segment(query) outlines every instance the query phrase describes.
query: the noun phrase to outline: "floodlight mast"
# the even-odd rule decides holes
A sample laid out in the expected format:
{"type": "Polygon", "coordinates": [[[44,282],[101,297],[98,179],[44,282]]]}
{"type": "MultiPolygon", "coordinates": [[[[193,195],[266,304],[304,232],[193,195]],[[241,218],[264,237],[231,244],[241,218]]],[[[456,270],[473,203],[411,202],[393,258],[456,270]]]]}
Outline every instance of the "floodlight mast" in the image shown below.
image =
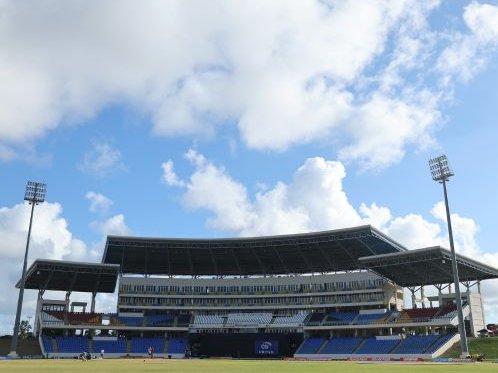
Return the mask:
{"type": "Polygon", "coordinates": [[[451,251],[453,280],[455,289],[455,293],[459,328],[461,351],[462,356],[465,357],[469,354],[466,334],[464,321],[460,288],[460,283],[457,262],[454,245],[451,220],[448,200],[446,182],[448,182],[450,177],[455,175],[454,174],[450,166],[446,155],[442,154],[442,155],[432,159],[430,159],[429,163],[432,179],[442,184],[443,186],[445,202],[449,238],[451,251]]]}
{"type": "Polygon", "coordinates": [[[25,285],[25,279],[31,232],[34,210],[35,205],[45,201],[46,189],[46,184],[36,182],[28,181],[25,192],[24,200],[32,205],[27,239],[22,273],[19,293],[17,309],[9,356],[17,356],[17,346],[21,312],[25,285]]]}

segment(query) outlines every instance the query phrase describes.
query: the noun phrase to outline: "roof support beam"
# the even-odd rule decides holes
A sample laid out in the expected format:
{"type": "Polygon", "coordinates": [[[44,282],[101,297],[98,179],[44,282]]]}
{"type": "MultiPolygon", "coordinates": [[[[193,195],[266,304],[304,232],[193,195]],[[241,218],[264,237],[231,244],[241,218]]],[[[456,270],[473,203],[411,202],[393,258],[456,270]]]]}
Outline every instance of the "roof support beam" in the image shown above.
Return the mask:
{"type": "Polygon", "coordinates": [[[291,273],[291,272],[287,264],[282,258],[278,250],[274,247],[272,247],[272,248],[279,260],[284,269],[285,269],[286,273],[291,273]]]}
{"type": "Polygon", "coordinates": [[[240,264],[238,259],[236,255],[233,247],[229,249],[234,260],[236,264],[237,269],[239,274],[242,274],[242,272],[240,264]]]}
{"type": "Polygon", "coordinates": [[[219,272],[217,263],[213,252],[212,248],[209,248],[209,250],[213,267],[215,271],[216,276],[219,276],[219,272]]]}
{"type": "Polygon", "coordinates": [[[196,274],[194,274],[194,269],[192,259],[191,252],[191,248],[187,248],[184,250],[187,250],[187,255],[190,269],[190,273],[192,277],[196,274]]]}
{"type": "Polygon", "coordinates": [[[261,259],[257,253],[257,251],[253,246],[252,248],[251,246],[250,251],[256,259],[258,263],[260,270],[260,272],[264,275],[266,275],[266,268],[265,268],[261,259]]]}
{"type": "Polygon", "coordinates": [[[324,261],[328,263],[330,269],[334,269],[335,271],[336,266],[332,261],[329,255],[327,255],[321,244],[317,243],[312,244],[316,247],[321,254],[321,255],[324,259],[324,261]]]}
{"type": "Polygon", "coordinates": [[[302,245],[298,245],[297,249],[304,262],[309,269],[310,272],[308,273],[315,273],[314,267],[311,264],[306,257],[302,251],[302,245]]]}

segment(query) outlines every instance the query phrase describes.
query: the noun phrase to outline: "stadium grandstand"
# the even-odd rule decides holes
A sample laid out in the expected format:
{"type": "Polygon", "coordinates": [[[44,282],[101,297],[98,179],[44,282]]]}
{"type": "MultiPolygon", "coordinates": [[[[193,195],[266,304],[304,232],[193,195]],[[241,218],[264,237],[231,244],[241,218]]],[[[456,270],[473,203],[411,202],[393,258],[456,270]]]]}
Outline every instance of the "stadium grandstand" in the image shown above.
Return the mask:
{"type": "MultiPolygon", "coordinates": [[[[143,356],[152,348],[155,356],[176,358],[193,357],[278,358],[291,356],[312,359],[387,358],[431,358],[439,356],[459,340],[457,316],[452,281],[450,253],[444,248],[436,247],[408,250],[371,226],[312,233],[266,237],[223,239],[162,239],[108,236],[101,263],[80,263],[38,259],[28,269],[25,288],[38,291],[35,329],[43,354],[49,357],[73,357],[83,352],[99,354],[103,349],[106,357],[143,356]],[[117,287],[116,310],[111,313],[96,313],[95,301],[98,293],[115,293],[117,287]],[[72,292],[87,292],[91,297],[90,307],[84,302],[71,302],[72,292]],[[46,299],[43,294],[48,290],[66,293],[59,299],[46,299]],[[411,295],[410,307],[404,293],[411,295]]],[[[498,269],[462,256],[457,256],[464,304],[466,334],[475,336],[485,325],[480,287],[481,281],[498,277],[498,269]]]]}

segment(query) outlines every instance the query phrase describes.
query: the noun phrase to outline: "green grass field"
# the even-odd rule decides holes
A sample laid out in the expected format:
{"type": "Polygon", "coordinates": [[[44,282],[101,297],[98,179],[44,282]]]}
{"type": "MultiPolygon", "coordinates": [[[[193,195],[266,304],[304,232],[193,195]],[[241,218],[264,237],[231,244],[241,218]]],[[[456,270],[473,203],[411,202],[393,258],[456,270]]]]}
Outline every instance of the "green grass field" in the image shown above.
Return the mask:
{"type": "MultiPolygon", "coordinates": [[[[498,337],[491,338],[477,338],[469,339],[468,344],[470,354],[484,354],[487,359],[498,359],[498,337]]],[[[461,344],[457,343],[446,353],[443,355],[446,357],[458,357],[460,353],[460,345],[461,344]]]]}
{"type": "Polygon", "coordinates": [[[329,372],[353,373],[360,372],[385,373],[394,372],[419,373],[422,368],[424,373],[439,372],[483,372],[498,372],[498,364],[486,363],[443,363],[439,364],[429,363],[373,363],[369,364],[353,362],[309,362],[299,361],[223,360],[167,360],[157,359],[152,361],[148,360],[144,363],[142,359],[128,360],[110,360],[83,361],[71,360],[36,360],[0,361],[0,372],[4,373],[19,372],[93,372],[117,372],[121,373],[136,372],[201,373],[222,373],[226,372],[243,373],[261,373],[274,372],[278,373],[309,372],[329,372]]]}

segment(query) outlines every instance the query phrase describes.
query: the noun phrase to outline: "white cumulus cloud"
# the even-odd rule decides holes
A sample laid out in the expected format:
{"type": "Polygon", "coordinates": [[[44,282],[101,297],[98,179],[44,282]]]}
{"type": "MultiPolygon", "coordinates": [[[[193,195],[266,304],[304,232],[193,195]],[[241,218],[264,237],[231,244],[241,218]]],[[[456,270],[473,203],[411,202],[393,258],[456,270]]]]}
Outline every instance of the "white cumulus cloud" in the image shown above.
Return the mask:
{"type": "MultiPolygon", "coordinates": [[[[468,25],[468,30],[452,38],[446,36],[454,30],[434,31],[430,20],[440,1],[419,1],[355,0],[339,2],[313,1],[214,1],[207,3],[195,1],[168,2],[96,1],[54,3],[48,0],[30,3],[8,0],[0,2],[0,81],[0,158],[13,159],[20,148],[64,123],[82,123],[110,105],[126,105],[151,118],[153,133],[163,136],[212,136],[220,126],[235,125],[243,142],[250,148],[282,151],[296,144],[323,141],[336,143],[342,160],[358,161],[365,167],[384,167],[400,160],[407,148],[428,146],[433,142],[433,133],[440,121],[441,96],[453,79],[474,65],[484,66],[488,48],[494,43],[497,7],[474,2],[465,9],[460,22],[468,25]],[[432,85],[435,72],[447,80],[444,88],[432,85]],[[448,70],[432,69],[437,61],[448,70]]],[[[97,151],[106,152],[110,157],[88,156],[82,167],[90,172],[105,173],[120,156],[102,143],[97,151]]]]}
{"type": "MultiPolygon", "coordinates": [[[[11,335],[17,302],[18,291],[14,288],[15,283],[20,280],[30,214],[30,206],[26,204],[18,204],[12,207],[0,207],[0,235],[2,239],[0,243],[0,334],[7,333],[11,335]]],[[[35,208],[33,225],[29,253],[28,266],[37,258],[82,261],[98,261],[98,254],[88,248],[84,242],[73,236],[68,227],[68,223],[62,215],[62,206],[57,203],[42,203],[35,208]]],[[[24,300],[23,315],[34,315],[34,310],[36,303],[36,295],[34,291],[26,290],[24,300]]]]}
{"type": "Polygon", "coordinates": [[[122,156],[120,151],[109,144],[105,142],[94,142],[91,150],[86,153],[85,154],[83,159],[79,166],[80,170],[86,173],[94,175],[98,177],[103,177],[118,170],[123,170],[126,168],[122,160],[122,156]]]}
{"type": "Polygon", "coordinates": [[[89,200],[90,201],[90,205],[89,210],[92,212],[99,212],[103,213],[107,212],[114,202],[104,195],[93,191],[90,191],[85,194],[85,198],[89,200]]]}
{"type": "MultiPolygon", "coordinates": [[[[214,164],[196,151],[191,149],[187,153],[186,157],[195,168],[188,179],[175,184],[182,189],[182,202],[188,209],[199,209],[207,211],[211,214],[207,222],[209,227],[240,236],[254,236],[298,233],[342,228],[370,224],[381,230],[408,248],[413,249],[439,245],[449,249],[445,210],[443,202],[437,202],[426,217],[420,212],[411,213],[404,216],[393,216],[388,207],[380,206],[373,202],[369,204],[363,203],[358,207],[352,205],[343,186],[346,170],[341,162],[327,160],[321,157],[308,158],[295,172],[290,183],[278,182],[272,186],[261,189],[253,195],[249,193],[247,187],[233,178],[222,166],[214,164]]],[[[453,213],[452,219],[456,252],[476,259],[498,268],[498,254],[484,251],[479,246],[477,240],[478,226],[473,219],[453,213]]],[[[496,291],[498,280],[486,281],[483,286],[485,303],[489,316],[496,319],[498,315],[496,291]]]]}

